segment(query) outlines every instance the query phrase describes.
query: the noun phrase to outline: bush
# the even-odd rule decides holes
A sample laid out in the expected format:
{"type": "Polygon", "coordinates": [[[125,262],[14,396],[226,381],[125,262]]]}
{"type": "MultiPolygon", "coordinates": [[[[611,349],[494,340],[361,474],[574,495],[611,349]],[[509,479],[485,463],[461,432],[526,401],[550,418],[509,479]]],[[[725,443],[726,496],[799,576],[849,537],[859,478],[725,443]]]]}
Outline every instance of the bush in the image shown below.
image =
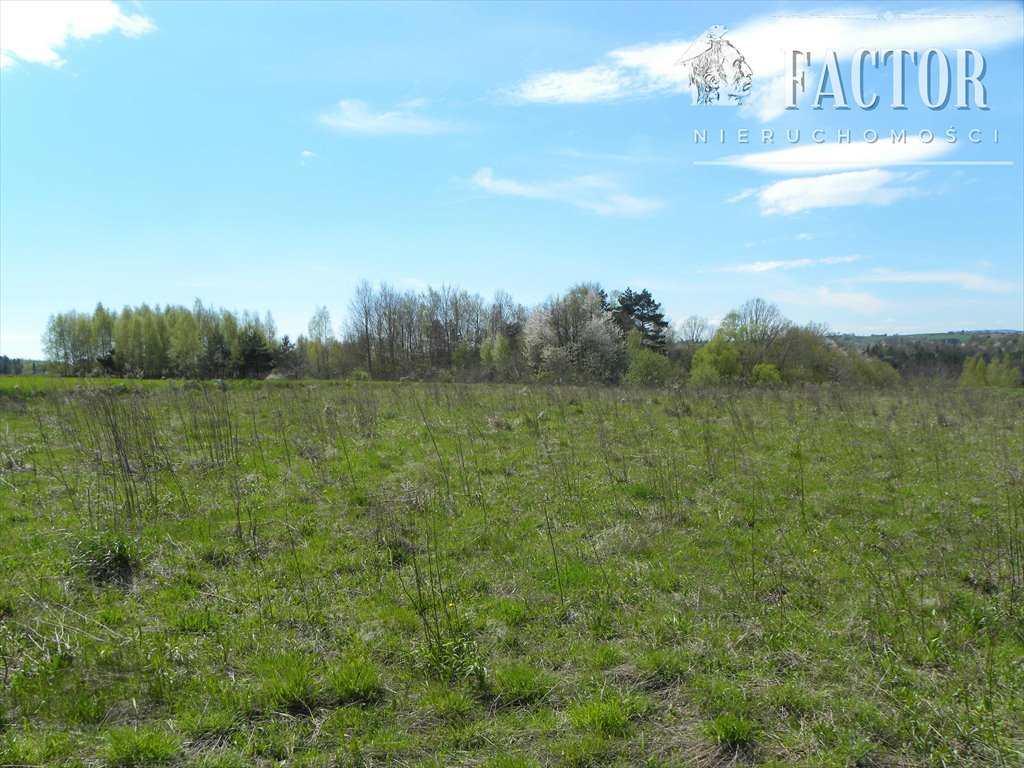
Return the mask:
{"type": "Polygon", "coordinates": [[[759,363],[754,366],[752,373],[752,377],[755,384],[766,385],[770,385],[781,384],[782,380],[780,373],[775,365],[766,363],[759,363]]]}
{"type": "Polygon", "coordinates": [[[721,377],[718,372],[713,366],[706,362],[702,361],[694,366],[690,373],[690,384],[697,386],[707,386],[721,383],[721,377]]]}
{"type": "Polygon", "coordinates": [[[735,344],[729,342],[721,335],[717,334],[712,340],[695,352],[693,359],[693,368],[691,372],[691,382],[695,384],[711,384],[734,378],[740,373],[740,356],[735,344]],[[712,377],[711,372],[718,378],[712,377]]]}
{"type": "Polygon", "coordinates": [[[639,349],[630,352],[629,366],[625,376],[625,381],[630,384],[638,385],[659,386],[665,385],[670,377],[671,369],[669,361],[666,356],[648,349],[639,349]]]}

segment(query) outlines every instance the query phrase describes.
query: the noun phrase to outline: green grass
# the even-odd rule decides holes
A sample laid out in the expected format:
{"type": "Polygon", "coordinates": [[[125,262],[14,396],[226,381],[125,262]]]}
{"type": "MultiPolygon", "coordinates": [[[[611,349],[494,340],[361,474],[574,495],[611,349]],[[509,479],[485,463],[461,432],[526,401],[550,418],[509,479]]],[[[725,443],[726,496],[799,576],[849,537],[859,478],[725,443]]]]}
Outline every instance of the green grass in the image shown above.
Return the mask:
{"type": "Polygon", "coordinates": [[[179,755],[181,748],[180,740],[173,734],[155,727],[140,729],[125,727],[109,729],[105,735],[104,765],[114,768],[140,768],[144,766],[156,766],[169,764],[179,755]]]}
{"type": "Polygon", "coordinates": [[[559,766],[792,765],[1019,766],[1024,762],[1024,402],[1021,393],[944,388],[865,391],[839,388],[652,390],[306,382],[106,382],[18,376],[0,386],[0,765],[256,765],[559,766]]]}

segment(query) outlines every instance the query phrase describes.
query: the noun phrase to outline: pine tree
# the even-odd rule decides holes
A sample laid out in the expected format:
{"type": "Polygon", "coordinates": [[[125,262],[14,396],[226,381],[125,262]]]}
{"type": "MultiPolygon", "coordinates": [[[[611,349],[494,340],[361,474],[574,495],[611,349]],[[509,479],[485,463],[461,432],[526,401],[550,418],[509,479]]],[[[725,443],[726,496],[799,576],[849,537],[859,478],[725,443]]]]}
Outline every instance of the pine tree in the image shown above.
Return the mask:
{"type": "Polygon", "coordinates": [[[669,324],[664,318],[660,304],[654,300],[650,292],[646,289],[635,293],[629,287],[618,296],[616,304],[611,310],[613,317],[623,333],[627,335],[634,327],[640,332],[642,346],[663,353],[666,346],[666,331],[669,324]]]}

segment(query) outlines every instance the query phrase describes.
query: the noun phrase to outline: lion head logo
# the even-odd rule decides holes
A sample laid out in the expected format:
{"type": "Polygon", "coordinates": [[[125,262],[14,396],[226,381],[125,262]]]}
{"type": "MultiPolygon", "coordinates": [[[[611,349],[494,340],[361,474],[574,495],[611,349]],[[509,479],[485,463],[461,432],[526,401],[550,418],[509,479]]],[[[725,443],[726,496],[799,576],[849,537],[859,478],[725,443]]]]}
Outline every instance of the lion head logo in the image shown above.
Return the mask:
{"type": "Polygon", "coordinates": [[[750,92],[753,73],[742,54],[730,41],[723,37],[727,29],[719,24],[709,28],[693,43],[675,64],[689,67],[692,101],[693,105],[742,105],[750,92]]]}

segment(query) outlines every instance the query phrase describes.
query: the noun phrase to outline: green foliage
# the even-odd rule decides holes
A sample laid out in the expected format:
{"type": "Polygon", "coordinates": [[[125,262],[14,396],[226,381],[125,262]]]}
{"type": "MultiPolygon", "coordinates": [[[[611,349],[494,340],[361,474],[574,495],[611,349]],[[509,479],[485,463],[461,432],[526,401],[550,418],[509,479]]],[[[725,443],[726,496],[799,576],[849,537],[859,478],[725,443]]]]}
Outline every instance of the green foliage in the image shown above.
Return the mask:
{"type": "Polygon", "coordinates": [[[329,670],[326,684],[327,692],[331,700],[338,705],[357,704],[371,704],[379,702],[384,697],[384,688],[381,682],[378,668],[370,661],[364,658],[353,658],[329,670]]]}
{"type": "Polygon", "coordinates": [[[488,680],[488,672],[475,641],[466,636],[457,633],[445,638],[434,638],[418,647],[418,657],[422,665],[430,674],[453,681],[467,681],[482,689],[486,687],[488,680]]]}
{"type": "Polygon", "coordinates": [[[282,711],[293,715],[311,715],[315,709],[324,702],[325,695],[323,686],[314,673],[314,668],[310,659],[302,653],[292,651],[275,653],[258,660],[253,671],[258,684],[256,702],[257,706],[264,712],[282,711]]]}
{"type": "Polygon", "coordinates": [[[668,358],[663,354],[647,349],[638,349],[629,353],[629,366],[623,380],[628,384],[651,386],[664,386],[668,381],[671,374],[671,368],[668,358]]]}
{"type": "Polygon", "coordinates": [[[731,380],[736,378],[740,372],[740,356],[737,347],[728,341],[724,333],[716,333],[712,340],[703,346],[694,354],[691,372],[691,384],[712,384],[731,380]]]}
{"type": "Polygon", "coordinates": [[[494,371],[501,371],[508,367],[511,354],[511,344],[507,336],[501,332],[496,334],[488,334],[485,338],[481,347],[480,354],[481,361],[485,368],[494,371]]]}
{"type": "Polygon", "coordinates": [[[529,757],[521,755],[511,755],[504,754],[497,755],[489,759],[484,763],[483,768],[539,768],[540,764],[535,760],[529,757]]]}
{"type": "Polygon", "coordinates": [[[707,723],[704,730],[716,743],[734,747],[747,746],[753,742],[759,731],[759,727],[756,721],[730,712],[726,712],[707,723]]]}
{"type": "Polygon", "coordinates": [[[764,385],[772,385],[781,384],[782,380],[781,376],[775,365],[768,363],[759,363],[754,366],[752,374],[752,379],[755,384],[764,385]]]}
{"type": "Polygon", "coordinates": [[[72,570],[82,573],[94,581],[101,584],[111,583],[124,584],[130,583],[141,566],[142,556],[137,540],[120,530],[100,530],[89,533],[72,543],[71,560],[72,570]]]}
{"type": "Polygon", "coordinates": [[[144,766],[156,766],[169,764],[177,758],[181,750],[181,743],[177,736],[165,730],[152,727],[144,728],[119,728],[108,731],[106,737],[105,765],[111,768],[140,768],[144,766]]]}
{"type": "Polygon", "coordinates": [[[721,383],[722,378],[718,371],[711,363],[705,360],[698,361],[700,362],[695,362],[690,372],[689,383],[695,386],[711,386],[721,383]]]}
{"type": "Polygon", "coordinates": [[[883,360],[894,367],[905,378],[950,379],[959,378],[971,357],[988,363],[1000,358],[1017,370],[1024,370],[1024,333],[978,331],[938,334],[856,336],[846,335],[835,337],[842,346],[864,351],[872,358],[883,360]]]}
{"type": "Polygon", "coordinates": [[[690,667],[691,661],[680,649],[667,648],[654,650],[640,657],[637,662],[638,668],[648,681],[656,686],[670,685],[685,678],[691,671],[690,667]]]}
{"type": "Polygon", "coordinates": [[[990,361],[986,375],[986,381],[990,386],[1010,388],[1019,387],[1024,383],[1024,373],[1019,369],[1013,366],[1008,355],[1004,355],[990,361]]]}
{"type": "Polygon", "coordinates": [[[616,304],[611,309],[611,315],[624,334],[628,335],[635,331],[638,335],[640,344],[645,348],[660,352],[664,351],[666,344],[666,332],[668,325],[659,303],[655,301],[647,288],[637,293],[628,287],[617,296],[616,304]]]}
{"type": "Polygon", "coordinates": [[[557,679],[552,675],[542,670],[532,666],[517,664],[499,668],[496,672],[494,678],[494,691],[500,702],[511,705],[527,705],[536,703],[548,696],[557,684],[557,679]]]}
{"type": "Polygon", "coordinates": [[[969,387],[982,387],[986,386],[1012,388],[1021,386],[1024,381],[1024,374],[1017,368],[1012,365],[1008,356],[1004,354],[987,362],[980,354],[966,360],[959,380],[961,385],[969,387]]]}
{"type": "Polygon", "coordinates": [[[898,385],[900,381],[899,373],[885,361],[871,358],[855,351],[849,351],[844,354],[840,353],[837,357],[834,364],[840,382],[870,386],[880,388],[892,387],[898,385]]]}
{"type": "Polygon", "coordinates": [[[648,708],[648,701],[633,695],[625,695],[617,691],[601,691],[597,696],[579,701],[570,707],[568,714],[570,722],[580,730],[606,737],[621,737],[627,735],[632,721],[646,712],[648,708]]]}
{"type": "Polygon", "coordinates": [[[473,700],[463,689],[444,686],[431,686],[427,693],[426,702],[430,710],[442,720],[450,722],[457,722],[465,720],[473,710],[473,700]]]}

